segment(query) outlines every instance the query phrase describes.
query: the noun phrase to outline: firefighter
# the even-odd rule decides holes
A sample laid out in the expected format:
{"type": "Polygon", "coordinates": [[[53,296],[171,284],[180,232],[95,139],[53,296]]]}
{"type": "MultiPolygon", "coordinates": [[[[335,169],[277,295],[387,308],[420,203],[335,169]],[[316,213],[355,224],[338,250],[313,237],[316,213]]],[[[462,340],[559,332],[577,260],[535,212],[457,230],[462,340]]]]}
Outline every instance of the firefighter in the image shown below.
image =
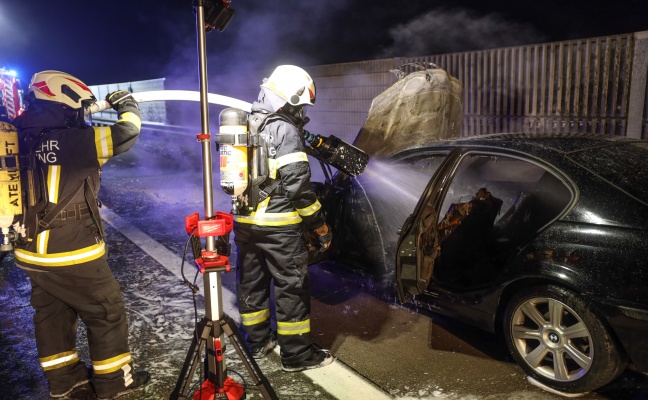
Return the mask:
{"type": "Polygon", "coordinates": [[[311,186],[310,179],[311,174],[302,136],[302,127],[306,123],[305,108],[315,104],[315,84],[307,72],[296,66],[283,65],[276,68],[269,78],[263,81],[258,100],[252,104],[252,113],[266,114],[258,133],[267,140],[270,177],[280,180],[268,197],[262,200],[250,215],[235,215],[234,233],[237,250],[237,283],[238,303],[247,343],[254,357],[261,358],[268,354],[278,343],[281,350],[282,369],[289,372],[321,367],[333,362],[335,358],[326,350],[316,349],[313,345],[310,323],[310,283],[307,247],[302,235],[304,231],[316,233],[323,251],[330,245],[332,234],[324,219],[320,204],[311,186]],[[277,332],[272,332],[270,320],[270,305],[271,281],[274,285],[277,332]]]}
{"type": "Polygon", "coordinates": [[[105,98],[118,113],[118,121],[110,127],[91,127],[84,121],[84,109],[97,101],[90,90],[80,79],[59,71],[45,71],[34,74],[27,93],[28,109],[13,121],[18,130],[21,159],[28,168],[21,173],[24,188],[30,188],[23,215],[26,236],[17,242],[14,254],[17,266],[25,270],[32,287],[31,304],[35,311],[34,322],[38,358],[49,384],[51,398],[62,398],[82,390],[90,390],[90,379],[98,399],[111,399],[141,387],[151,379],[147,371],[134,371],[128,343],[127,319],[119,285],[107,263],[108,254],[96,196],[99,190],[101,166],[112,157],[130,149],[138,137],[141,126],[141,114],[137,103],[127,91],[112,92],[105,98]],[[76,338],[78,318],[86,325],[91,367],[80,361],[76,348],[76,338]]]}

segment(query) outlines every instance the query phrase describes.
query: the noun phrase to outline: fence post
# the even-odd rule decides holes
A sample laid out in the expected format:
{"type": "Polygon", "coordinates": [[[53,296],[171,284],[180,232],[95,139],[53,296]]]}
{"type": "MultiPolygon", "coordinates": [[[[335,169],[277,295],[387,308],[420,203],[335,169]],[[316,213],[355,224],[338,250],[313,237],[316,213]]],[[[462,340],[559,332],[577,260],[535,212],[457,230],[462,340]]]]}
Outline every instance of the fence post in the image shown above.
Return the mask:
{"type": "Polygon", "coordinates": [[[642,129],[646,97],[648,70],[648,31],[643,31],[634,33],[634,46],[631,77],[629,95],[627,131],[626,132],[626,137],[642,139],[642,129]]]}

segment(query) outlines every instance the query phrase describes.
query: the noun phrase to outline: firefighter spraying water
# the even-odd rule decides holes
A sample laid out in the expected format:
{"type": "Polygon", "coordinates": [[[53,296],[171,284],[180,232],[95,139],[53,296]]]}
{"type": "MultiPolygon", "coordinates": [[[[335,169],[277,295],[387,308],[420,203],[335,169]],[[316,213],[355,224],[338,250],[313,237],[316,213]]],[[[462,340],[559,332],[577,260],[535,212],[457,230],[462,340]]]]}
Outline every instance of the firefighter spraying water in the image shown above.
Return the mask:
{"type": "Polygon", "coordinates": [[[311,338],[307,244],[302,238],[304,233],[313,235],[321,251],[327,251],[332,239],[332,232],[324,220],[324,214],[310,182],[310,170],[307,154],[354,176],[362,172],[369,158],[364,152],[336,138],[314,135],[302,129],[307,122],[306,108],[314,106],[316,93],[315,83],[306,71],[297,66],[283,65],[276,68],[269,78],[263,80],[258,99],[252,106],[249,114],[239,109],[229,108],[220,113],[220,133],[215,137],[220,149],[221,187],[231,198],[235,224],[234,229],[237,252],[237,284],[238,302],[247,343],[255,358],[262,358],[277,346],[281,347],[282,369],[289,372],[326,366],[335,360],[329,352],[315,347],[311,338]],[[277,328],[276,333],[270,325],[270,282],[274,282],[277,328]]]}

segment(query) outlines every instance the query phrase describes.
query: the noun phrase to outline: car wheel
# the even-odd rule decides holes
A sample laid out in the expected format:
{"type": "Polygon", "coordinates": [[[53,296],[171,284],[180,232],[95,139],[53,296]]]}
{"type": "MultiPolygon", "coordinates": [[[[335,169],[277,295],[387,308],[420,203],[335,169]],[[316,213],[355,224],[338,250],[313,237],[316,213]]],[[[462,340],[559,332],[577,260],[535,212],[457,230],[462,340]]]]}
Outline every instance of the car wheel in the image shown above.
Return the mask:
{"type": "Polygon", "coordinates": [[[569,393],[580,393],[592,391],[612,381],[623,371],[627,363],[627,357],[598,317],[588,308],[587,303],[574,292],[555,286],[544,286],[527,289],[515,295],[508,303],[504,318],[504,335],[510,353],[529,376],[552,389],[569,393]]]}

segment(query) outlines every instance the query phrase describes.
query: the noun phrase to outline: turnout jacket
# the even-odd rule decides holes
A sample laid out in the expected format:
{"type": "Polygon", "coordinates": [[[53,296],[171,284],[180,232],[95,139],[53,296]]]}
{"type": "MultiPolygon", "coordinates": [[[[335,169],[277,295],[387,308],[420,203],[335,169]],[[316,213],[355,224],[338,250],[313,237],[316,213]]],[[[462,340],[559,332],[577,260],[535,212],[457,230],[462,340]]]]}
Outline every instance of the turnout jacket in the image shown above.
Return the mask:
{"type": "Polygon", "coordinates": [[[135,105],[124,105],[119,111],[119,120],[110,127],[92,127],[82,123],[77,127],[67,127],[64,110],[59,103],[38,102],[13,121],[19,132],[19,152],[23,155],[31,152],[33,175],[40,178],[38,185],[46,189],[40,191],[46,198],[46,208],[29,206],[27,199],[24,220],[29,229],[37,227],[33,222],[43,217],[71,193],[76,193],[64,210],[56,215],[49,229],[40,228],[29,234],[30,240],[17,242],[14,254],[18,266],[29,269],[50,270],[54,268],[72,266],[98,259],[106,254],[106,247],[102,234],[102,223],[99,215],[93,215],[92,209],[98,211],[96,198],[100,187],[100,167],[112,157],[128,150],[135,142],[141,129],[141,112],[135,105]]]}
{"type": "MultiPolygon", "coordinates": [[[[247,227],[258,230],[275,230],[281,227],[293,227],[303,223],[303,227],[308,230],[313,230],[323,225],[325,221],[320,204],[310,182],[311,172],[301,132],[296,126],[283,119],[271,119],[262,129],[260,133],[267,140],[269,163],[269,178],[281,180],[278,186],[266,200],[260,201],[255,211],[248,215],[235,215],[234,218],[240,227],[247,227]]],[[[251,111],[269,113],[272,108],[262,95],[260,100],[253,103],[251,111]]]]}

